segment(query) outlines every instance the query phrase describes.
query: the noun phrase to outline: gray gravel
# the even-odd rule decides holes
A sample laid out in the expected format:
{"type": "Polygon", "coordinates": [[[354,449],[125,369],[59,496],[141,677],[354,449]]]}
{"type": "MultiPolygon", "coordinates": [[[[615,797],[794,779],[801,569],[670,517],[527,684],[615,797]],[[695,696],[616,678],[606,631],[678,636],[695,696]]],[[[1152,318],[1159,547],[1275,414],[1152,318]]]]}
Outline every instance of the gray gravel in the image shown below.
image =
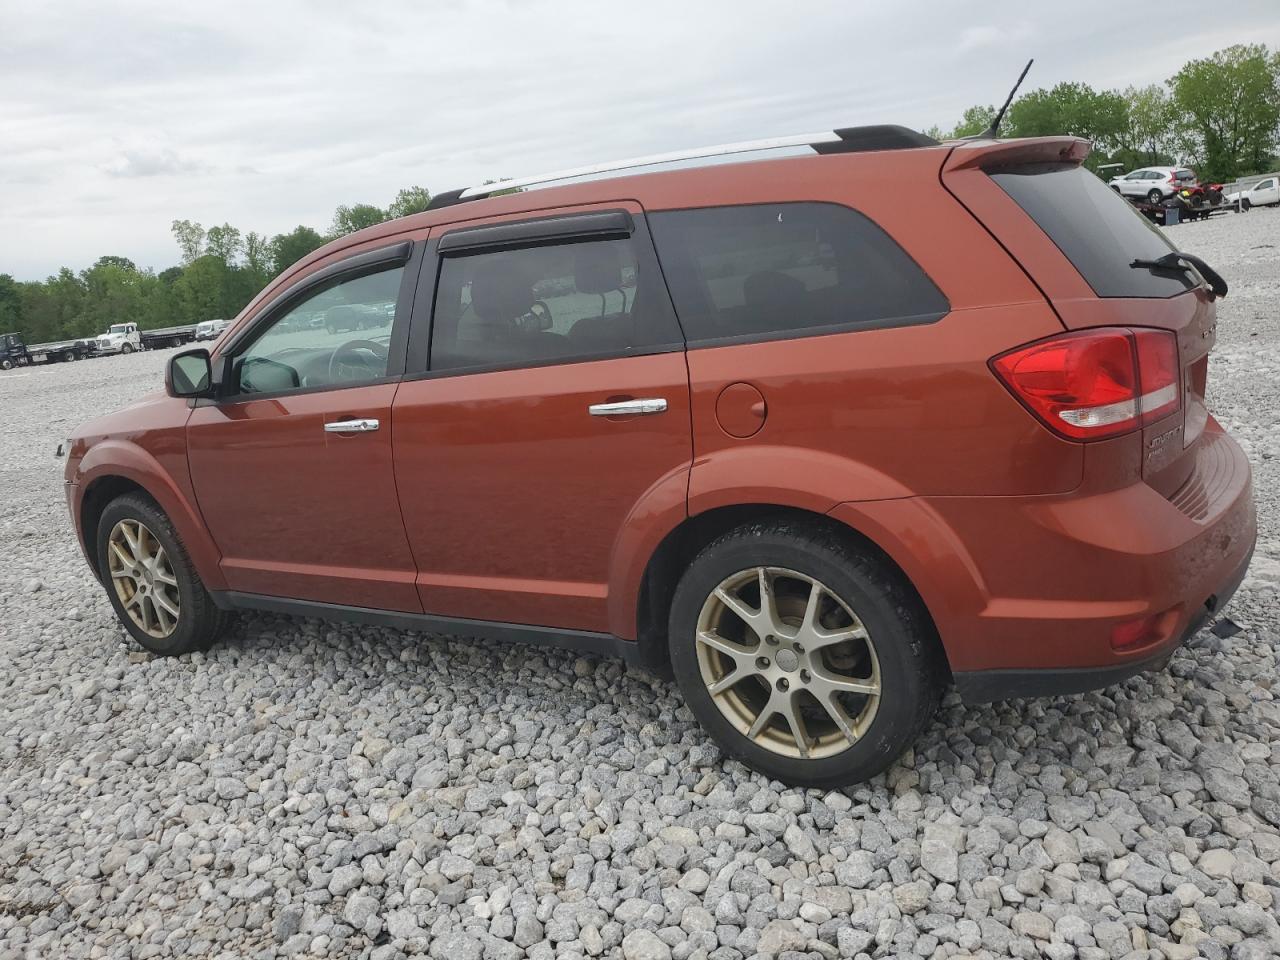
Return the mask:
{"type": "Polygon", "coordinates": [[[0,375],[0,543],[0,957],[333,956],[487,958],[620,955],[628,960],[731,959],[756,955],[1107,958],[1256,958],[1280,955],[1280,707],[1274,692],[1280,636],[1280,328],[1280,212],[1258,212],[1172,228],[1176,242],[1216,264],[1232,285],[1210,374],[1211,405],[1253,460],[1262,534],[1254,569],[1229,611],[1244,631],[1227,640],[1202,632],[1165,673],[1092,695],[965,709],[951,697],[917,749],[873,784],[830,794],[785,788],[719,757],[668,683],[609,662],[481,642],[252,615],[212,652],[178,660],[152,659],[129,644],[79,555],[69,530],[53,446],[69,426],[158,387],[165,354],[144,354],[0,375]]]}

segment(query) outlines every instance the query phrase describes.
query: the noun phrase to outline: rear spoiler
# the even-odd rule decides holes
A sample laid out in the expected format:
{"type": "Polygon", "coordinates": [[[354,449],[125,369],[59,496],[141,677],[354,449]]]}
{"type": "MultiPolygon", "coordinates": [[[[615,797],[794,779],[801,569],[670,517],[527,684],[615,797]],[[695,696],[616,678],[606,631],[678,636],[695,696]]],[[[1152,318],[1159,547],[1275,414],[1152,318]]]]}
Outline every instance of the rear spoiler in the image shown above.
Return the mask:
{"type": "Polygon", "coordinates": [[[1091,141],[1076,137],[1037,137],[1024,139],[965,141],[958,143],[948,156],[943,166],[943,172],[1038,162],[1081,163],[1092,150],[1091,141]]]}

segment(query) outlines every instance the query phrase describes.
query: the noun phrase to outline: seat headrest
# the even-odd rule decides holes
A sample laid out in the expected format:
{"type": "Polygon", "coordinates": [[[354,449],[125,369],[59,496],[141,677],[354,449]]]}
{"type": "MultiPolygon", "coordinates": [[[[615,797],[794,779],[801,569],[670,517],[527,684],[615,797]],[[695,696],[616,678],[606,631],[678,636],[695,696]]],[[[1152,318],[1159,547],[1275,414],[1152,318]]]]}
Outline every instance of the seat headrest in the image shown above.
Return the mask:
{"type": "Polygon", "coordinates": [[[489,323],[511,322],[528,313],[534,301],[532,280],[525,269],[513,257],[503,256],[490,258],[478,265],[472,277],[470,291],[472,307],[477,316],[489,323]]]}
{"type": "Polygon", "coordinates": [[[579,246],[574,255],[574,282],[578,293],[601,294],[622,289],[622,270],[617,243],[590,243],[579,246]]]}

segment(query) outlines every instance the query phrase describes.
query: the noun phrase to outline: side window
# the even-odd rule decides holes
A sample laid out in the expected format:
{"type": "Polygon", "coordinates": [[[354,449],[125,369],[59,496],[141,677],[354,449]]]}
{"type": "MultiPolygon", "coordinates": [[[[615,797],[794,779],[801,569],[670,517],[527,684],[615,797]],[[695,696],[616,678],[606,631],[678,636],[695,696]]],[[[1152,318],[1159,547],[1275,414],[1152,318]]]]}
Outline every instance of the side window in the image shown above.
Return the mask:
{"type": "Polygon", "coordinates": [[[1148,174],[1146,171],[1136,171],[1129,174],[1124,178],[1127,180],[1142,180],[1147,178],[1148,174]]]}
{"type": "Polygon", "coordinates": [[[919,266],[875,223],[848,207],[826,203],[780,203],[651,213],[649,222],[680,322],[690,343],[737,338],[785,337],[861,327],[933,322],[950,310],[947,300],[919,266]]]}
{"type": "Polygon", "coordinates": [[[558,244],[445,256],[441,262],[433,319],[429,366],[433,370],[551,363],[637,353],[678,345],[682,340],[652,254],[644,258],[635,239],[623,238],[558,244]]]}
{"type": "Polygon", "coordinates": [[[391,334],[404,267],[397,267],[335,283],[313,293],[270,322],[234,361],[234,375],[239,394],[267,393],[324,386],[347,386],[380,379],[386,375],[391,334]]]}

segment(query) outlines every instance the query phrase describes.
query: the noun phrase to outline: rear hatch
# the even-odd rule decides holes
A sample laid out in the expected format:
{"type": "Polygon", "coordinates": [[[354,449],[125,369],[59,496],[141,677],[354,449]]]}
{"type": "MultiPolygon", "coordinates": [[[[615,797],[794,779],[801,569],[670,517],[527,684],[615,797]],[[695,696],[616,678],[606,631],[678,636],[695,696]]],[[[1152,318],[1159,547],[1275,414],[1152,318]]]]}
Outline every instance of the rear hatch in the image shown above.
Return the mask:
{"type": "Polygon", "coordinates": [[[1109,328],[1135,331],[1138,379],[1156,384],[1145,388],[1150,415],[1140,417],[1143,479],[1168,497],[1188,479],[1195,465],[1197,446],[1207,421],[1205,396],[1208,356],[1216,335],[1216,311],[1211,294],[1194,271],[1145,265],[1176,250],[1164,233],[1080,164],[1088,149],[1086,142],[1069,137],[968,145],[956,149],[944,167],[943,182],[1014,256],[1042,290],[1069,331],[1109,328]],[[1167,348],[1167,369],[1161,374],[1144,355],[1144,343],[1167,348]],[[1169,331],[1172,337],[1143,334],[1149,330],[1169,331]],[[1175,394],[1179,402],[1171,410],[1168,401],[1175,394]],[[1176,360],[1171,348],[1176,337],[1176,360]]]}

